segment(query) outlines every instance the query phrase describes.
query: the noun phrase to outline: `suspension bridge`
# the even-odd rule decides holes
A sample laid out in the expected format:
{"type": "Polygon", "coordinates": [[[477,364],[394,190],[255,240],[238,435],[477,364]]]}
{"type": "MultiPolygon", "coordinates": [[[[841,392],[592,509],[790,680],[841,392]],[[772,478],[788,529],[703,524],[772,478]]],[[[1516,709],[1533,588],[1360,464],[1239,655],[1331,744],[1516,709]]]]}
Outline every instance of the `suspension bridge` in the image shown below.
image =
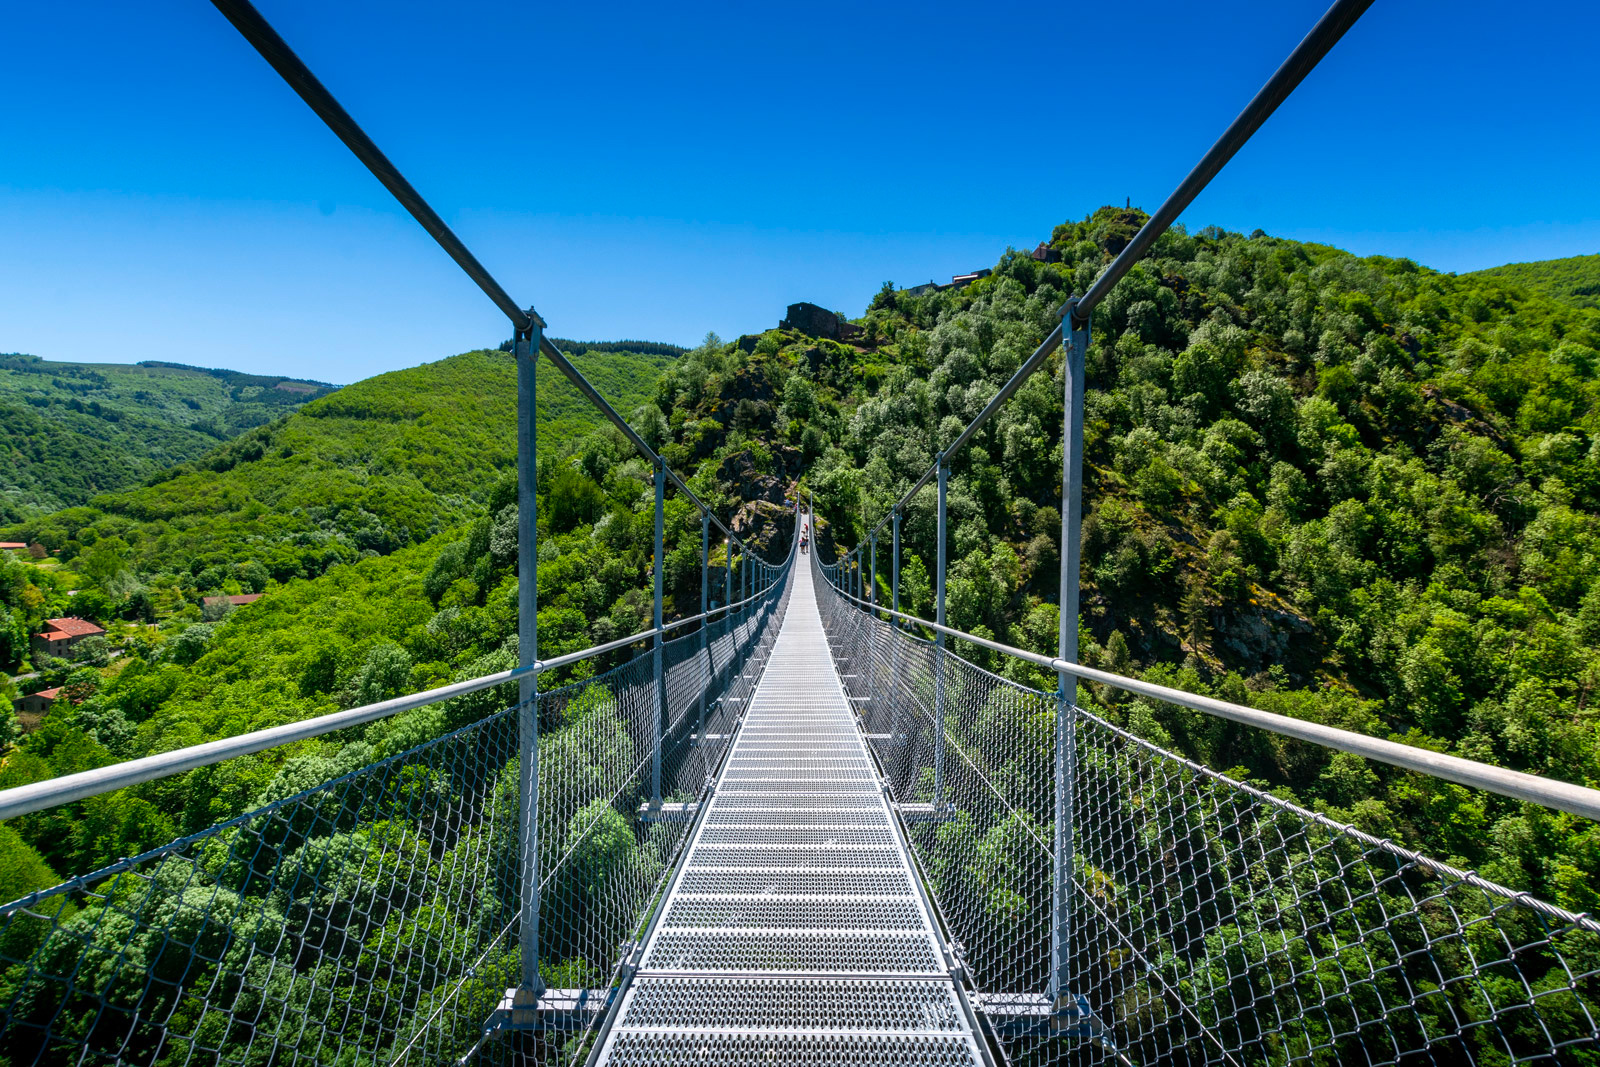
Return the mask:
{"type": "Polygon", "coordinates": [[[231,759],[315,738],[349,741],[392,719],[429,723],[432,739],[397,752],[373,744],[376,761],[154,850],[0,906],[0,1063],[19,1064],[569,1064],[1600,1063],[1600,923],[1294,804],[1153,744],[1084,706],[1083,682],[1587,819],[1600,819],[1600,792],[1179,691],[1079,664],[1076,649],[1085,353],[1093,309],[1360,16],[1371,0],[1337,1],[1183,182],[993,398],[856,547],[836,561],[799,551],[798,525],[815,521],[798,493],[782,558],[761,559],[607,403],[544,334],[544,319],[514,302],[248,1],[212,2],[512,321],[518,374],[519,666],[434,690],[0,792],[0,819],[24,818],[231,759]],[[540,358],[578,387],[651,466],[654,485],[654,617],[648,631],[542,661],[537,643],[536,401],[540,358]],[[1058,350],[1064,368],[1060,628],[1057,655],[1045,656],[950,628],[944,618],[948,460],[1058,350]],[[663,617],[663,505],[670,487],[701,515],[701,611],[671,622],[663,617]],[[937,492],[936,618],[900,611],[900,525],[913,499],[937,492]],[[962,656],[975,649],[1021,661],[1058,680],[1054,692],[1027,687],[962,656]],[[888,528],[888,604],[879,602],[880,535],[888,528]],[[726,566],[710,567],[713,528],[726,545],[726,566]],[[485,692],[501,711],[473,713],[485,692]]]}

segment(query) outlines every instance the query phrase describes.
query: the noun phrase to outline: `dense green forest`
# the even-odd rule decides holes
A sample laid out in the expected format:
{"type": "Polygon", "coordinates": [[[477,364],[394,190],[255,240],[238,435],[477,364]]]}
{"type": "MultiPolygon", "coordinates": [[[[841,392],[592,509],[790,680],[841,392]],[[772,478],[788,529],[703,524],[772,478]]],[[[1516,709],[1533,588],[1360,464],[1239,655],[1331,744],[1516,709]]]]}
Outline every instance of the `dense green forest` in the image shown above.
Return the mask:
{"type": "Polygon", "coordinates": [[[1600,253],[1555,260],[1510,264],[1470,274],[1468,278],[1499,278],[1529,290],[1578,307],[1600,308],[1600,253]]]}
{"type": "MultiPolygon", "coordinates": [[[[363,381],[311,403],[294,415],[248,431],[191,462],[167,468],[137,487],[12,526],[6,537],[40,542],[67,562],[98,553],[104,568],[140,579],[122,583],[159,590],[224,591],[216,573],[251,563],[276,581],[319,575],[333,564],[420,543],[483,509],[492,485],[514,465],[515,374],[509,355],[480,351],[363,381]]],[[[602,418],[560,374],[546,367],[540,389],[540,438],[547,450],[580,437],[599,424],[602,418]]],[[[577,365],[626,411],[648,396],[665,357],[599,352],[578,357],[577,365]]],[[[92,592],[78,606],[83,614],[130,614],[129,597],[114,590],[104,604],[92,592]]]]}
{"type": "MultiPolygon", "coordinates": [[[[1264,236],[1171,233],[1099,309],[1091,353],[1083,617],[1086,660],[1267,707],[1580,782],[1599,778],[1590,706],[1600,671],[1600,481],[1595,380],[1600,317],[1491,277],[1453,278],[1415,265],[1264,236]]],[[[395,645],[386,692],[435,683],[503,650],[514,627],[507,478],[512,462],[512,367],[504,355],[483,351],[352,385],[153,484],[14,528],[57,549],[84,606],[162,626],[138,631],[148,654],[127,657],[78,718],[118,709],[102,758],[120,758],[323,711],[352,695],[395,645]],[[262,590],[269,596],[226,622],[199,622],[193,601],[205,592],[262,590]]],[[[702,346],[668,364],[634,422],[719,507],[744,494],[776,504],[805,467],[832,537],[849,547],[1042,338],[1060,299],[1085,284],[1144,218],[1109,208],[1052,235],[1061,263],[1008,252],[988,279],[915,298],[888,285],[872,299],[857,346],[780,331],[702,346]]],[[[1600,842],[1577,823],[1380,770],[1259,750],[1226,725],[1118,704],[1141,731],[1222,767],[1237,767],[1374,830],[1416,841],[1581,910],[1592,905],[1600,842]]],[[[949,613],[953,625],[1044,651],[1054,646],[1060,362],[1027,385],[953,465],[949,613]]],[[[638,628],[646,616],[648,473],[608,431],[545,441],[547,643],[565,649],[638,628]]],[[[903,598],[919,613],[931,612],[932,492],[907,519],[903,598]]],[[[669,587],[682,594],[697,580],[692,516],[672,507],[669,587]]],[[[39,578],[29,606],[7,601],[19,624],[67,605],[41,569],[14,563],[39,578]]],[[[56,839],[51,860],[77,870],[96,850],[56,839]]],[[[588,362],[605,389],[629,383],[627,372],[588,362]]],[[[558,376],[546,370],[544,403],[560,404],[558,376]]],[[[1025,666],[994,661],[991,666],[1036,682],[1025,666]]]]}
{"type": "MultiPolygon", "coordinates": [[[[1096,312],[1088,369],[1082,642],[1086,662],[1302,717],[1581,783],[1600,781],[1593,703],[1600,672],[1600,312],[1565,305],[1497,278],[1455,278],[1410,263],[1271,238],[1212,231],[1169,233],[1096,312]]],[[[766,340],[781,431],[817,458],[808,476],[842,540],[851,544],[1003,382],[1050,327],[1052,309],[1088,283],[1145,219],[1143,213],[1107,210],[1053,232],[1057,264],[1010,252],[987,279],[914,299],[885,285],[861,323],[876,350],[766,340]]],[[[1391,835],[1582,912],[1600,903],[1600,827],[1297,745],[1275,745],[1229,724],[1104,693],[1110,712],[1142,735],[1253,779],[1378,834],[1391,835]]],[[[1054,647],[1061,382],[1038,374],[952,463],[949,615],[952,625],[1045,652],[1054,647]]],[[[911,554],[933,559],[931,491],[904,528],[911,554]]],[[[908,564],[905,590],[919,614],[932,608],[924,567],[908,564]]],[[[692,392],[693,361],[686,356],[661,387],[692,392]]],[[[991,662],[1021,680],[1026,667],[991,662]]]]}
{"type": "MultiPolygon", "coordinates": [[[[1211,229],[1169,233],[1097,311],[1088,365],[1082,631],[1085,662],[1262,708],[1577,782],[1600,782],[1594,708],[1600,653],[1600,311],[1561,302],[1516,279],[1442,274],[1406,261],[1211,229]]],[[[350,706],[511,664],[516,620],[513,365],[503,353],[476,352],[349,386],[140,487],[12,527],[61,551],[51,566],[9,560],[0,571],[0,641],[71,605],[126,620],[120,659],[43,666],[70,690],[0,764],[0,788],[350,706]],[[228,613],[200,608],[203,593],[261,590],[265,598],[228,613]]],[[[822,558],[856,543],[1051,329],[1055,307],[1086,286],[1145,220],[1141,211],[1106,209],[1053,231],[1053,263],[1009,250],[985,279],[916,297],[887,283],[871,300],[851,345],[781,329],[653,358],[649,380],[598,347],[577,361],[703,497],[738,527],[779,555],[784,497],[801,481],[817,495],[822,558]]],[[[1103,690],[1096,706],[1119,725],[1296,801],[1581,912],[1600,906],[1600,827],[1103,690]]],[[[948,611],[952,626],[1045,652],[1055,645],[1062,382],[1057,356],[951,461],[948,611]]],[[[540,651],[553,655],[644,628],[649,609],[651,474],[617,436],[560,399],[555,373],[543,369],[540,482],[540,651]]],[[[505,693],[398,717],[350,739],[310,742],[12,821],[2,891],[13,894],[163,842],[366,763],[503,705],[505,693]]],[[[904,528],[903,604],[931,616],[934,515],[931,489],[915,502],[904,528]]],[[[699,522],[683,500],[667,505],[669,613],[698,603],[699,522]]],[[[1024,684],[1051,686],[1030,667],[958,645],[959,652],[1024,684]]]]}
{"type": "Polygon", "coordinates": [[[86,502],[96,494],[128,488],[171,466],[196,459],[229,438],[269,422],[336,388],[324,383],[151,361],[132,365],[53,362],[22,354],[0,354],[0,524],[86,502]]]}
{"type": "MultiPolygon", "coordinates": [[[[285,722],[498,669],[515,661],[514,367],[509,356],[482,350],[355,384],[175,470],[165,480],[19,525],[5,536],[39,540],[61,553],[44,564],[0,558],[0,670],[40,669],[26,687],[68,686],[43,725],[4,758],[0,787],[285,722]],[[125,654],[111,662],[100,648],[85,662],[31,662],[25,639],[44,619],[71,612],[104,621],[125,654]],[[202,607],[207,594],[266,592],[266,598],[234,611],[202,607]]],[[[541,648],[553,655],[647,628],[653,501],[649,470],[599,417],[548,365],[540,376],[542,463],[541,648]]],[[[53,818],[16,823],[58,870],[81,871],[248,809],[280,774],[305,774],[294,752],[216,767],[234,785],[205,788],[184,780],[75,806],[53,818]]],[[[660,358],[592,351],[574,360],[619,405],[647,400],[660,358]]],[[[667,561],[668,595],[699,608],[699,525],[686,501],[669,501],[672,553],[667,561]]],[[[709,469],[694,484],[727,515],[729,501],[709,469]]],[[[397,721],[391,726],[415,742],[422,727],[397,721]]]]}

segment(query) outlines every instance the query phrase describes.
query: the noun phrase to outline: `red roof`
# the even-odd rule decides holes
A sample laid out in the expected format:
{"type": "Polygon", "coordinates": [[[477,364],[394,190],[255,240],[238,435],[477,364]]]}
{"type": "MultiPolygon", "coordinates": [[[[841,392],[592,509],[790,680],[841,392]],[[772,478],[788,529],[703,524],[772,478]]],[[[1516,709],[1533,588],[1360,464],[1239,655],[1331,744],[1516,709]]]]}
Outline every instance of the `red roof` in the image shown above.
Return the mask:
{"type": "Polygon", "coordinates": [[[58,631],[67,636],[89,636],[106,633],[103,629],[89,621],[74,617],[46,619],[46,624],[50,629],[58,631]]]}
{"type": "Polygon", "coordinates": [[[33,695],[52,701],[56,699],[62,691],[63,686],[39,691],[33,695]]]}
{"type": "Polygon", "coordinates": [[[252,603],[265,594],[254,593],[252,594],[243,594],[207,596],[202,598],[203,605],[214,606],[227,603],[233,606],[240,606],[252,603]]]}
{"type": "Polygon", "coordinates": [[[28,545],[24,542],[0,542],[0,550],[18,550],[25,549],[28,545]]]}

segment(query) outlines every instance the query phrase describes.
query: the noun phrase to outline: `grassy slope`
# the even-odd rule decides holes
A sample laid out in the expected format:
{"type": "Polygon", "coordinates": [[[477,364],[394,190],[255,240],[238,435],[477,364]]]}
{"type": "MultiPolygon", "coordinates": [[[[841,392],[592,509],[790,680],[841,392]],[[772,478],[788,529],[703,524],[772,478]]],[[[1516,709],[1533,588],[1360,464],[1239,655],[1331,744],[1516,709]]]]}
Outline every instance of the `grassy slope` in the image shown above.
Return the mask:
{"type": "Polygon", "coordinates": [[[335,388],[322,383],[181,366],[65,363],[14,354],[0,356],[0,473],[0,520],[86,502],[98,493],[126,488],[165,468],[201,457],[222,441],[288,413],[335,388]]]}
{"type": "Polygon", "coordinates": [[[1600,253],[1554,260],[1509,264],[1468,274],[1465,278],[1499,278],[1559,301],[1579,307],[1600,308],[1600,253]]]}
{"type": "MultiPolygon", "coordinates": [[[[251,430],[194,462],[173,467],[148,485],[95,498],[93,504],[34,519],[13,528],[14,533],[74,553],[74,540],[85,526],[129,542],[133,569],[150,572],[199,559],[206,563],[263,562],[279,579],[319,573],[327,563],[367,550],[384,553],[427,538],[462,519],[515,463],[515,369],[509,354],[478,350],[359,382],[312,402],[287,419],[251,430]]],[[[649,397],[665,357],[587,352],[574,363],[625,414],[649,397]]],[[[545,363],[540,374],[541,445],[552,448],[597,426],[600,416],[576,390],[545,363]]]]}

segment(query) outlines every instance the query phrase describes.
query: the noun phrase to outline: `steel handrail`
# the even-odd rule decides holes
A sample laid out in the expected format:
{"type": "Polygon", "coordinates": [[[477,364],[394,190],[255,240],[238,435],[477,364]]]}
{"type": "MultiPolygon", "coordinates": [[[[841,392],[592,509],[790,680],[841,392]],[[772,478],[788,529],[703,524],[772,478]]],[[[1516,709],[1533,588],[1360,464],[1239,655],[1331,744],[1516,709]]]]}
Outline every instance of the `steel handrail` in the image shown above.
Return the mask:
{"type": "Polygon", "coordinates": [[[1600,790],[1504,768],[1273,713],[1124,676],[1018,648],[877,605],[839,589],[832,578],[824,577],[835,594],[867,611],[876,612],[1031,663],[1051,671],[1196,710],[1200,712],[1460,784],[1600,821],[1600,790]]]}
{"type": "Polygon", "coordinates": [[[380,702],[231,737],[0,791],[0,820],[7,819],[287,744],[382,719],[399,713],[479,691],[538,672],[539,663],[380,702]]]}

